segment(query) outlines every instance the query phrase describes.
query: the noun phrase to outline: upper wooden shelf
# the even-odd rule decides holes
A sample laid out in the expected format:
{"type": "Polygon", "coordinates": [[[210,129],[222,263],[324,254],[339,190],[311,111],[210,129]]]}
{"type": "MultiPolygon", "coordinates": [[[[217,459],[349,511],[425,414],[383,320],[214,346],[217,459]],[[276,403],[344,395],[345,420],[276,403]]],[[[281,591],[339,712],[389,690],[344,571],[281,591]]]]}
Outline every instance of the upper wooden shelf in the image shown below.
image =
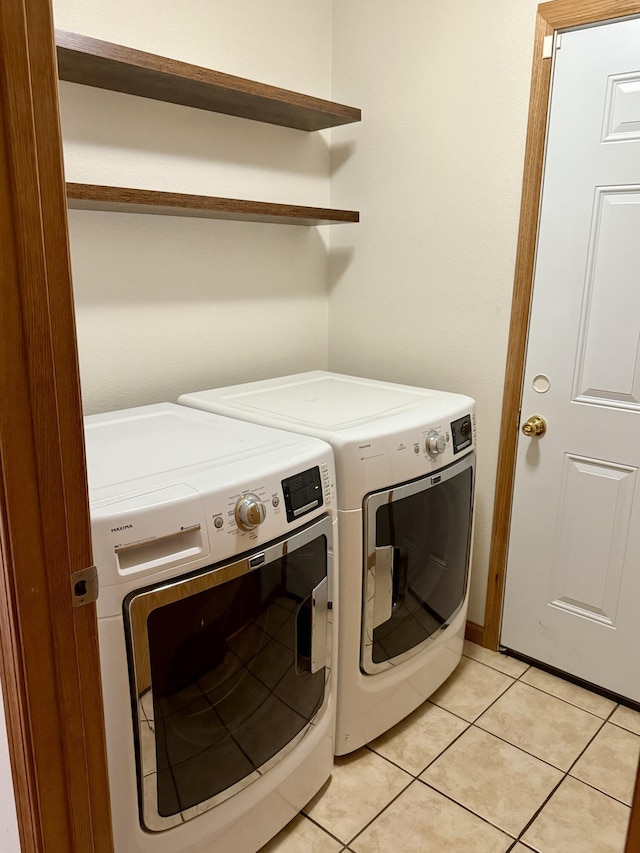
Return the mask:
{"type": "Polygon", "coordinates": [[[313,131],[358,121],[362,118],[359,109],[328,101],[107,42],[56,29],[56,41],[59,79],[144,97],[308,131],[313,131]]]}
{"type": "Polygon", "coordinates": [[[300,206],[149,190],[77,183],[66,183],[68,208],[120,212],[158,214],[255,222],[312,226],[345,223],[357,223],[360,219],[357,211],[300,206]]]}

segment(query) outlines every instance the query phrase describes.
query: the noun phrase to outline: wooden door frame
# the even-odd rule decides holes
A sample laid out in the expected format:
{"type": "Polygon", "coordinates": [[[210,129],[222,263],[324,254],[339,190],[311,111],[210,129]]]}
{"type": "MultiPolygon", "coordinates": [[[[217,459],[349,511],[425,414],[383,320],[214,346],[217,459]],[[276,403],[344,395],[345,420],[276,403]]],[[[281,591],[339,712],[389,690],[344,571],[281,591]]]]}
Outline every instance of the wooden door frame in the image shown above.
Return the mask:
{"type": "Polygon", "coordinates": [[[70,575],[92,564],[92,559],[74,313],[69,259],[66,202],[59,117],[56,60],[50,0],[1,0],[0,13],[0,364],[0,669],[21,847],[22,851],[55,851],[61,853],[113,853],[95,606],[73,607],[70,575]]]}
{"type": "MultiPolygon", "coordinates": [[[[498,648],[500,634],[519,422],[534,270],[551,79],[551,60],[543,58],[544,39],[561,30],[640,14],[640,0],[552,0],[538,6],[536,22],[521,209],[506,367],[500,437],[484,626],[482,633],[483,646],[494,650],[498,648]]],[[[640,771],[639,767],[626,846],[627,853],[640,850],[640,771]]]]}

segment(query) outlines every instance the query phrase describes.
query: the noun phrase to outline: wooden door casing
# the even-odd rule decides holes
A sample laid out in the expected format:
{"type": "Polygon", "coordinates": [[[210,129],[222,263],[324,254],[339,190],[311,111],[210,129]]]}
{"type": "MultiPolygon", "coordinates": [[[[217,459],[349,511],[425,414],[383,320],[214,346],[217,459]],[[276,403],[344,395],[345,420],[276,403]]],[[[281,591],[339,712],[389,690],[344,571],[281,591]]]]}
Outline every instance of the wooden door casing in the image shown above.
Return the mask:
{"type": "Polygon", "coordinates": [[[70,575],[92,563],[73,302],[68,247],[66,204],[58,107],[57,73],[50,0],[4,0],[0,6],[0,89],[2,117],[0,140],[0,255],[2,262],[0,329],[1,386],[0,441],[0,523],[1,539],[0,594],[0,663],[22,851],[68,851],[106,853],[113,850],[107,777],[95,607],[73,608],[70,575]]]}

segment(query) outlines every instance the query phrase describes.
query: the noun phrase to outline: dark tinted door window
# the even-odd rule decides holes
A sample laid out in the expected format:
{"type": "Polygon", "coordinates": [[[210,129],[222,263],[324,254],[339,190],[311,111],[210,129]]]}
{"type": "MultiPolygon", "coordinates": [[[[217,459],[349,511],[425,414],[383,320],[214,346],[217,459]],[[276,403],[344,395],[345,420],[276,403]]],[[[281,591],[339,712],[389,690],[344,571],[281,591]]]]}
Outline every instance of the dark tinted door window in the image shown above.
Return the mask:
{"type": "Polygon", "coordinates": [[[471,466],[453,478],[413,495],[387,503],[378,508],[376,515],[376,547],[393,546],[393,607],[391,617],[373,630],[372,660],[375,664],[391,659],[414,648],[447,623],[463,602],[467,584],[467,561],[471,521],[472,470],[471,466]]]}
{"type": "Polygon", "coordinates": [[[181,812],[213,797],[247,777],[271,759],[305,727],[322,705],[325,686],[325,670],[310,674],[310,593],[326,576],[326,539],[321,536],[290,554],[227,583],[153,610],[147,619],[156,745],[158,813],[165,817],[181,812]]]}

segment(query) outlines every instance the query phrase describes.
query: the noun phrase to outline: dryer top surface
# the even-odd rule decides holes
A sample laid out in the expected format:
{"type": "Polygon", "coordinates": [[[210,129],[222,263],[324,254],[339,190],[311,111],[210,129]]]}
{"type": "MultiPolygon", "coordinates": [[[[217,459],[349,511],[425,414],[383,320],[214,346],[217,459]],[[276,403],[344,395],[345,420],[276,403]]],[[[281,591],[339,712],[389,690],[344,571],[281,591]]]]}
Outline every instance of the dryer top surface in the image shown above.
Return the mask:
{"type": "Polygon", "coordinates": [[[370,424],[397,418],[397,425],[402,427],[403,415],[409,419],[436,420],[473,403],[470,398],[457,394],[321,371],[313,371],[279,378],[182,395],[179,403],[297,431],[329,439],[339,433],[370,424]]]}

